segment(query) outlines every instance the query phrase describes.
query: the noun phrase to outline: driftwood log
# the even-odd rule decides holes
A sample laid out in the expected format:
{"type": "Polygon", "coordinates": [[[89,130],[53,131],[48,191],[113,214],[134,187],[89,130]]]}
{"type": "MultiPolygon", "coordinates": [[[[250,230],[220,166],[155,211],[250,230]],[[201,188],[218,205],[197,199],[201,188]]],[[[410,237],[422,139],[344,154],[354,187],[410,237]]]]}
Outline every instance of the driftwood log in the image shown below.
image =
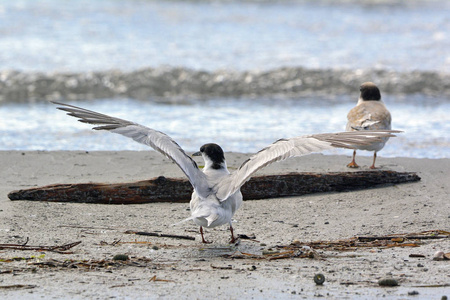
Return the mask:
{"type": "MultiPolygon", "coordinates": [[[[9,200],[26,200],[56,202],[67,202],[113,204],[135,204],[157,202],[189,202],[193,189],[188,180],[168,178],[162,176],[148,180],[128,183],[107,184],[97,183],[65,184],[58,184],[15,191],[8,194],[9,200]]],[[[416,173],[388,171],[362,171],[360,172],[341,172],[320,174],[316,173],[295,173],[254,177],[241,188],[245,200],[250,200],[296,196],[313,193],[349,191],[409,182],[419,181],[420,177],[416,173]]]]}

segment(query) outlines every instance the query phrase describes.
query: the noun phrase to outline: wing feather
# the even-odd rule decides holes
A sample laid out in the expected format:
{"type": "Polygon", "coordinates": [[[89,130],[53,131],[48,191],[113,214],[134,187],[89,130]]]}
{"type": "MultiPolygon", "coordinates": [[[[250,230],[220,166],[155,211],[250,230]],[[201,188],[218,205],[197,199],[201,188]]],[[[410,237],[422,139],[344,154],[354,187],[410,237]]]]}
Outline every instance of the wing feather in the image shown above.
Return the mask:
{"type": "Polygon", "coordinates": [[[188,178],[190,182],[200,196],[206,198],[211,192],[206,180],[205,174],[200,171],[195,161],[188,155],[184,151],[172,138],[162,132],[146,127],[142,125],[125,120],[113,117],[71,105],[52,101],[54,104],[61,105],[58,109],[68,112],[68,115],[78,118],[80,122],[96,125],[93,129],[98,130],[107,130],[130,138],[137,142],[151,147],[169,158],[178,165],[188,178]]]}
{"type": "Polygon", "coordinates": [[[254,173],[260,169],[272,163],[284,160],[293,157],[305,155],[315,152],[320,152],[329,149],[336,148],[348,148],[352,149],[356,146],[367,145],[380,142],[383,137],[389,137],[396,136],[391,133],[397,133],[401,131],[389,130],[382,130],[378,131],[360,131],[318,134],[302,136],[289,139],[280,139],[252,156],[241,165],[239,169],[225,178],[214,187],[217,197],[220,201],[224,201],[231,195],[235,193],[245,182],[249,180],[254,173]]]}

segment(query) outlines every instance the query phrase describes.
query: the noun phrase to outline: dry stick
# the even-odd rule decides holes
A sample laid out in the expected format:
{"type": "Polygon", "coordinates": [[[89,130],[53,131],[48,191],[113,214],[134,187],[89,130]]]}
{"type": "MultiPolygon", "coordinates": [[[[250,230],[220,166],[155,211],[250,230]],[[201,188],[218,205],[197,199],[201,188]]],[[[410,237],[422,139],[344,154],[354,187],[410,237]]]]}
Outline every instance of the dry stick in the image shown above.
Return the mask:
{"type": "Polygon", "coordinates": [[[156,277],[156,275],[153,276],[153,277],[149,279],[149,282],[153,282],[151,281],[155,282],[157,281],[166,282],[175,282],[172,280],[160,279],[156,277]]]}
{"type": "Polygon", "coordinates": [[[14,285],[10,285],[0,286],[0,289],[17,289],[21,288],[28,289],[36,288],[38,286],[36,285],[26,285],[20,284],[16,284],[14,285]]]}
{"type": "Polygon", "coordinates": [[[46,251],[50,251],[59,253],[64,254],[68,254],[68,252],[64,252],[73,247],[78,245],[82,242],[80,241],[76,242],[75,242],[59,246],[30,246],[26,245],[10,244],[0,244],[0,249],[4,249],[23,250],[29,250],[46,251]]]}
{"type": "Polygon", "coordinates": [[[106,230],[117,230],[116,228],[106,227],[89,226],[71,225],[59,225],[59,227],[77,228],[84,229],[89,229],[106,230]]]}
{"type": "MultiPolygon", "coordinates": [[[[450,284],[433,284],[429,285],[417,285],[412,287],[431,287],[429,288],[435,287],[439,288],[440,287],[449,287],[450,285],[450,284]]],[[[443,297],[442,298],[443,300],[443,297]]]]}
{"type": "Polygon", "coordinates": [[[132,234],[148,236],[163,237],[179,239],[195,240],[195,237],[179,235],[166,234],[153,232],[138,232],[130,230],[129,230],[124,233],[128,234],[132,234]]]}
{"type": "Polygon", "coordinates": [[[398,238],[409,239],[439,239],[450,238],[450,236],[443,235],[429,236],[411,236],[405,235],[403,236],[384,236],[364,237],[358,237],[358,240],[361,241],[366,241],[385,240],[390,240],[398,238]]]}
{"type": "Polygon", "coordinates": [[[22,246],[24,246],[28,244],[29,238],[30,237],[27,237],[25,243],[22,244],[22,246]]]}
{"type": "Polygon", "coordinates": [[[23,247],[26,246],[29,240],[29,237],[27,237],[25,242],[22,244],[0,244],[0,250],[1,248],[1,247],[6,245],[7,246],[23,247]]]}
{"type": "Polygon", "coordinates": [[[423,258],[427,257],[425,255],[421,254],[415,254],[413,253],[408,256],[410,257],[423,258]]]}
{"type": "Polygon", "coordinates": [[[211,265],[210,264],[211,268],[216,269],[227,270],[231,270],[232,268],[232,266],[231,265],[225,266],[217,266],[211,265]]]}

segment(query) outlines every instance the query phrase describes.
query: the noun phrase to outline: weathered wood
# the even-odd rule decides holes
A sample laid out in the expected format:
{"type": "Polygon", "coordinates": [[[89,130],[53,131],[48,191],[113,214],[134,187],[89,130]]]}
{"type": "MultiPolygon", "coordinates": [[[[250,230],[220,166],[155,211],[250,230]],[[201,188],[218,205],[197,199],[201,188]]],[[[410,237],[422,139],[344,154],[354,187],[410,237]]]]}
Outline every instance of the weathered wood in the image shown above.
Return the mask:
{"type": "MultiPolygon", "coordinates": [[[[14,191],[8,194],[10,200],[25,200],[59,202],[96,203],[107,204],[135,204],[155,202],[189,202],[193,188],[187,180],[161,177],[130,183],[105,184],[93,183],[69,184],[58,184],[22,190],[14,191]]],[[[316,173],[295,173],[254,177],[241,188],[245,200],[263,199],[296,196],[313,193],[349,191],[387,185],[419,181],[420,177],[416,173],[388,171],[362,171],[360,172],[341,172],[320,174],[316,173]]]]}

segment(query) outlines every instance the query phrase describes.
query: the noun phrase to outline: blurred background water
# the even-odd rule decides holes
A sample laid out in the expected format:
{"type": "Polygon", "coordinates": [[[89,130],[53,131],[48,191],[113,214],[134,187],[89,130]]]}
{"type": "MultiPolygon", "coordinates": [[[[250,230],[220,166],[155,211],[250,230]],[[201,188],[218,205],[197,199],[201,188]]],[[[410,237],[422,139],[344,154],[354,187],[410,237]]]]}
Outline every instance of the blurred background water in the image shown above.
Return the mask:
{"type": "Polygon", "coordinates": [[[205,142],[217,142],[227,151],[254,152],[279,138],[321,132],[344,131],[347,113],[354,105],[359,95],[359,84],[371,80],[380,87],[383,98],[393,116],[393,127],[406,132],[390,141],[379,155],[437,158],[450,156],[450,0],[372,0],[212,1],[99,0],[95,1],[22,0],[16,1],[0,1],[0,150],[144,150],[148,149],[123,137],[103,132],[95,132],[59,111],[48,100],[63,101],[137,122],[167,133],[189,151],[195,151],[205,142]]]}

